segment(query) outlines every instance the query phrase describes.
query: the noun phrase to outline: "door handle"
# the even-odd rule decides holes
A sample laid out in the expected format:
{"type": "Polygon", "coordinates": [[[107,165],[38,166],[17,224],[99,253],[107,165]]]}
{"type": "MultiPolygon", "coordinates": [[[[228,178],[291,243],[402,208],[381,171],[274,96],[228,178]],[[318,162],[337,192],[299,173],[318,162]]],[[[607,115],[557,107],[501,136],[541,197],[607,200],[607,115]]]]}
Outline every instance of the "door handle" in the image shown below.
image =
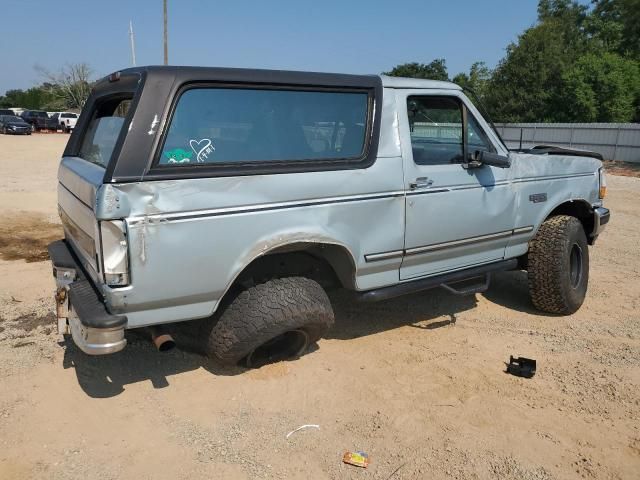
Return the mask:
{"type": "Polygon", "coordinates": [[[409,184],[410,189],[414,190],[417,189],[428,188],[433,184],[433,180],[428,178],[429,177],[419,177],[409,184]]]}

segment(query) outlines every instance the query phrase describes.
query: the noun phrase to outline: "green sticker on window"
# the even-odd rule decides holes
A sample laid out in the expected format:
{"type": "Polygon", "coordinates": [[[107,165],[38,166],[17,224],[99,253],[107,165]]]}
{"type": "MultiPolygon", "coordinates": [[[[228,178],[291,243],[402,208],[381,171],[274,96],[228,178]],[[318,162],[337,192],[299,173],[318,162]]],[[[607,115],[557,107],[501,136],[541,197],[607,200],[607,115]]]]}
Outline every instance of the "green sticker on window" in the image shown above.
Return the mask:
{"type": "Polygon", "coordinates": [[[193,153],[179,148],[175,148],[177,149],[167,151],[162,154],[168,158],[167,163],[189,163],[193,153]]]}

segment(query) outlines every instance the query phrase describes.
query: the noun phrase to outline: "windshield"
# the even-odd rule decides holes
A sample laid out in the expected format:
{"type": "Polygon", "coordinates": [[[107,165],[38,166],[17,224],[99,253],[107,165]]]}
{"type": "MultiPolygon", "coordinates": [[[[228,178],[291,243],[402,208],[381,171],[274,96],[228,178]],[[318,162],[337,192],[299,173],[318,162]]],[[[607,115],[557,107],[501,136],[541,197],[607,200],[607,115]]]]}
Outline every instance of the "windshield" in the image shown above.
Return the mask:
{"type": "Polygon", "coordinates": [[[59,117],[64,118],[77,118],[77,115],[73,113],[63,113],[59,115],[61,116],[59,117]]]}
{"type": "Polygon", "coordinates": [[[48,116],[46,112],[42,111],[34,111],[30,113],[32,115],[30,116],[39,117],[43,117],[48,118],[48,116]]]}
{"type": "Polygon", "coordinates": [[[24,121],[20,118],[16,116],[12,116],[6,115],[8,116],[3,116],[1,117],[3,121],[8,122],[16,122],[23,123],[24,121]]]}

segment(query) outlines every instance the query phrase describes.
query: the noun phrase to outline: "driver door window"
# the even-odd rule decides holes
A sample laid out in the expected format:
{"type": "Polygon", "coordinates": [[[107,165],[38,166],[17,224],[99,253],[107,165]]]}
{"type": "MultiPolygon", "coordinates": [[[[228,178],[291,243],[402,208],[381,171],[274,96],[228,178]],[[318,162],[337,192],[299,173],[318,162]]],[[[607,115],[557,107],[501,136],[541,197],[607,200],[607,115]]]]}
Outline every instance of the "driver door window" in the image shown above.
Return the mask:
{"type": "Polygon", "coordinates": [[[438,165],[458,163],[463,162],[462,119],[462,108],[460,102],[453,98],[424,96],[410,96],[407,100],[407,105],[412,149],[414,162],[418,165],[438,165]]]}

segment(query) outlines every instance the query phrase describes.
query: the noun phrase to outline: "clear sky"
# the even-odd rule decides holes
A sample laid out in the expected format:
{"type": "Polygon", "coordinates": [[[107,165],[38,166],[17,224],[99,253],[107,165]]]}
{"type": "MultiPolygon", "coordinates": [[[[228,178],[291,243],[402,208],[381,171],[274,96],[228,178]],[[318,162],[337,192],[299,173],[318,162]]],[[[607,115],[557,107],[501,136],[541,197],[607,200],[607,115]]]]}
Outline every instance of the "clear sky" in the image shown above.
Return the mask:
{"type": "MultiPolygon", "coordinates": [[[[473,62],[481,60],[493,67],[504,54],[505,47],[536,20],[537,0],[394,0],[390,1],[362,0],[251,0],[168,0],[169,22],[169,64],[180,65],[224,66],[358,73],[379,73],[401,63],[415,61],[427,63],[435,58],[445,57],[450,76],[468,69],[473,62]]],[[[162,63],[162,0],[0,0],[2,32],[0,39],[0,95],[10,88],[27,88],[43,80],[33,67],[37,64],[53,71],[66,63],[87,62],[98,77],[131,65],[128,30],[129,20],[133,21],[138,65],[162,63]]]]}

